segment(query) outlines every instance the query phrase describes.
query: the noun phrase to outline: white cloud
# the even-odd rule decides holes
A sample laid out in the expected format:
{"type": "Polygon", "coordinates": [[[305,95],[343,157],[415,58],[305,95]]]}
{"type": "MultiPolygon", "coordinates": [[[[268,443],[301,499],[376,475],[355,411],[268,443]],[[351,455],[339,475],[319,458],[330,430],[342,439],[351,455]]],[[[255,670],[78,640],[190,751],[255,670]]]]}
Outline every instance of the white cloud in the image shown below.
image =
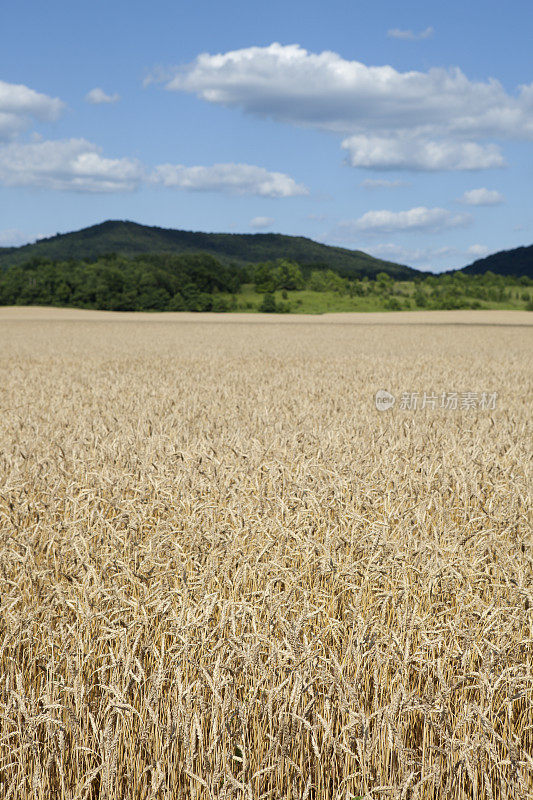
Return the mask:
{"type": "Polygon", "coordinates": [[[426,232],[435,233],[445,229],[466,226],[471,222],[471,216],[464,214],[454,215],[448,210],[441,208],[416,207],[405,211],[376,210],[367,212],[358,219],[340,222],[333,233],[337,239],[349,240],[357,237],[361,232],[370,233],[410,232],[426,232]]]}
{"type": "Polygon", "coordinates": [[[497,205],[503,203],[505,199],[503,195],[496,190],[489,190],[485,188],[480,188],[467,191],[460,197],[458,202],[473,206],[488,206],[497,205]]]}
{"type": "Polygon", "coordinates": [[[460,252],[458,249],[450,246],[445,246],[438,248],[409,248],[393,243],[381,243],[376,245],[371,244],[364,249],[373,256],[389,260],[407,264],[426,264],[436,262],[434,261],[448,260],[452,257],[456,257],[460,252]]]}
{"type": "Polygon", "coordinates": [[[368,178],[361,182],[360,186],[367,189],[382,188],[391,188],[406,187],[411,185],[410,182],[401,180],[373,179],[368,178]]]}
{"type": "Polygon", "coordinates": [[[224,191],[232,194],[243,195],[248,194],[278,198],[309,194],[307,188],[301,184],[297,184],[291,177],[283,173],[268,171],[264,168],[247,164],[228,163],[209,166],[197,166],[187,167],[182,165],[164,164],[156,167],[152,176],[152,181],[168,187],[192,191],[224,191]]]}
{"type": "Polygon", "coordinates": [[[30,143],[11,143],[0,147],[0,182],[8,186],[30,186],[58,190],[69,190],[85,192],[133,191],[143,178],[143,167],[136,161],[128,158],[112,159],[102,157],[97,146],[83,139],[68,139],[30,143]]]}
{"type": "Polygon", "coordinates": [[[352,166],[380,170],[388,169],[421,171],[458,170],[478,170],[505,166],[505,161],[498,147],[493,144],[482,145],[472,142],[444,141],[432,141],[417,137],[398,136],[394,137],[369,137],[362,134],[345,139],[342,143],[342,148],[348,151],[348,163],[352,166]]]}
{"type": "Polygon", "coordinates": [[[85,100],[89,103],[94,104],[109,104],[116,103],[120,98],[119,94],[116,93],[112,94],[108,94],[98,87],[91,89],[85,96],[85,100]]]}
{"type": "Polygon", "coordinates": [[[371,66],[345,59],[333,52],[312,53],[297,45],[273,44],[266,47],[251,47],[214,55],[206,53],[165,75],[153,75],[150,80],[164,81],[168,90],[191,92],[211,103],[241,108],[246,112],[294,124],[336,132],[348,137],[343,145],[350,152],[349,163],[374,169],[396,168],[426,170],[482,169],[503,166],[505,161],[496,144],[480,141],[490,139],[533,140],[533,84],[520,87],[510,95],[497,80],[471,81],[458,68],[400,72],[390,66],[371,66]]]}
{"type": "Polygon", "coordinates": [[[143,182],[190,191],[222,191],[238,195],[253,194],[265,197],[280,198],[308,194],[308,189],[283,173],[270,172],[263,168],[246,164],[223,164],[187,167],[169,164],[159,165],[150,175],[139,161],[129,158],[110,159],[102,156],[100,147],[84,139],[44,140],[37,139],[30,143],[14,142],[0,145],[0,183],[9,186],[26,186],[83,192],[102,192],[133,191],[143,182]]]}
{"type": "Polygon", "coordinates": [[[390,38],[395,38],[397,39],[414,41],[427,39],[432,37],[434,33],[434,28],[430,26],[425,29],[417,33],[409,29],[405,30],[396,28],[388,30],[387,35],[390,38]]]}
{"type": "Polygon", "coordinates": [[[0,247],[4,247],[19,246],[25,244],[29,241],[29,237],[20,230],[18,229],[7,229],[0,232],[0,247]]]}
{"type": "Polygon", "coordinates": [[[270,228],[274,222],[273,218],[265,216],[257,216],[250,221],[249,226],[254,229],[261,229],[270,228]]]}
{"type": "Polygon", "coordinates": [[[37,92],[23,84],[12,84],[0,80],[0,140],[6,140],[11,138],[29,127],[33,120],[50,121],[57,119],[64,107],[64,103],[60,100],[37,92]]]}
{"type": "Polygon", "coordinates": [[[483,258],[491,252],[490,248],[485,245],[478,244],[474,244],[469,247],[466,251],[467,255],[477,258],[483,258]]]}
{"type": "Polygon", "coordinates": [[[390,66],[369,67],[360,62],[345,60],[334,52],[310,53],[298,45],[272,44],[267,47],[252,47],[216,55],[201,54],[192,63],[176,69],[173,76],[167,76],[166,89],[193,92],[209,102],[241,107],[248,112],[266,115],[289,122],[323,128],[346,134],[359,132],[409,130],[430,136],[432,130],[464,136],[477,135],[533,138],[533,85],[520,87],[516,96],[508,95],[498,81],[472,82],[457,68],[450,69],[434,68],[426,72],[410,71],[401,73],[390,66]]]}
{"type": "Polygon", "coordinates": [[[411,248],[395,243],[380,243],[375,245],[371,244],[364,247],[365,251],[376,257],[396,262],[430,269],[439,268],[449,268],[463,263],[472,258],[476,259],[484,257],[492,251],[486,245],[474,244],[465,250],[452,246],[411,248]]]}

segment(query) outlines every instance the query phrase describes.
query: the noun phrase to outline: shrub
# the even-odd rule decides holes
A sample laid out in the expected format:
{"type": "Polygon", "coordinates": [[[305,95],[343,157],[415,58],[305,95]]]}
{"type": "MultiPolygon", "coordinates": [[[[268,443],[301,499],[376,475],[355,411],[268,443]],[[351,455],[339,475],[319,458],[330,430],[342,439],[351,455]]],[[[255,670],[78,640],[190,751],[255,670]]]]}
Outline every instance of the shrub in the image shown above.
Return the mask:
{"type": "Polygon", "coordinates": [[[264,294],[262,302],[258,310],[263,313],[274,313],[278,311],[278,308],[274,294],[270,293],[264,294]]]}

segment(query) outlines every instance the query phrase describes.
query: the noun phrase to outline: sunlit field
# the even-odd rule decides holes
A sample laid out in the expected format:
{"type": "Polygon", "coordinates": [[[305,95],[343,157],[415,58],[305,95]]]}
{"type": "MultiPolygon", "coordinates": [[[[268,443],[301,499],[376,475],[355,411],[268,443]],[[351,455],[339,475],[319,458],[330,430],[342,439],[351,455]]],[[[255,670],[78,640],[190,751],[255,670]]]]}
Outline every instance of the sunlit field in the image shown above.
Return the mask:
{"type": "Polygon", "coordinates": [[[425,312],[304,317],[178,315],[5,309],[0,314],[0,796],[6,800],[241,800],[523,799],[533,797],[533,547],[530,512],[532,315],[525,312],[425,312]],[[397,399],[390,409],[378,412],[373,397],[383,388],[397,399]]]}

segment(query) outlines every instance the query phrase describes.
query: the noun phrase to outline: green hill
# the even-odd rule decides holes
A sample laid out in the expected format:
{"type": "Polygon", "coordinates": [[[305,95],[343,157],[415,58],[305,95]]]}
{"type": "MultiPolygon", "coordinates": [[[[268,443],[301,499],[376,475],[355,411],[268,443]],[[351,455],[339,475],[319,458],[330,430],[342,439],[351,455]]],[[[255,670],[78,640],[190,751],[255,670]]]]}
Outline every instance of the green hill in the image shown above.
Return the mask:
{"type": "Polygon", "coordinates": [[[510,250],[498,252],[482,259],[477,260],[460,271],[468,275],[478,275],[483,274],[489,271],[504,276],[512,276],[517,277],[526,276],[533,279],[533,245],[510,250]]]}
{"type": "Polygon", "coordinates": [[[398,279],[412,277],[421,273],[417,270],[391,262],[380,260],[360,251],[324,245],[307,238],[270,233],[262,234],[237,234],[193,232],[146,226],[127,221],[109,221],[75,232],[59,235],[17,248],[0,248],[0,268],[27,262],[35,258],[62,261],[72,259],[94,259],[105,254],[114,253],[130,257],[146,254],[189,254],[202,252],[210,254],[226,265],[240,265],[258,263],[283,258],[296,261],[304,267],[330,268],[347,277],[362,276],[375,277],[378,272],[385,272],[398,279]]]}

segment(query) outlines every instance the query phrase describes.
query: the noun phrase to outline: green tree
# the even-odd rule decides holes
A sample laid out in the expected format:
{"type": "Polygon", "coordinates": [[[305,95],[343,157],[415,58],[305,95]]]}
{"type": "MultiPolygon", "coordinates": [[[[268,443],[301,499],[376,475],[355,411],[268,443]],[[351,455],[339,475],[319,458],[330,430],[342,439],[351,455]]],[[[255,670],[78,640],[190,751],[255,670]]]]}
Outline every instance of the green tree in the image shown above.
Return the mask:
{"type": "Polygon", "coordinates": [[[276,290],[276,283],[275,268],[272,263],[263,263],[257,265],[254,272],[254,282],[256,291],[262,293],[264,292],[271,293],[276,290]]]}
{"type": "Polygon", "coordinates": [[[188,310],[184,299],[180,292],[178,292],[170,299],[167,307],[169,311],[183,311],[188,310]]]}
{"type": "Polygon", "coordinates": [[[278,306],[277,306],[274,294],[270,293],[265,293],[261,304],[258,310],[263,313],[274,313],[278,311],[278,306]]]}
{"type": "Polygon", "coordinates": [[[295,290],[303,288],[304,282],[301,270],[298,264],[295,262],[283,259],[279,259],[273,272],[276,289],[291,290],[295,290]]]}
{"type": "Polygon", "coordinates": [[[308,282],[308,288],[313,291],[323,292],[328,291],[336,291],[340,293],[346,291],[348,287],[348,282],[336,273],[334,271],[327,269],[329,270],[316,270],[312,271],[308,282]]]}
{"type": "Polygon", "coordinates": [[[427,306],[427,298],[424,292],[417,286],[414,295],[414,301],[417,307],[424,308],[427,306]]]}

